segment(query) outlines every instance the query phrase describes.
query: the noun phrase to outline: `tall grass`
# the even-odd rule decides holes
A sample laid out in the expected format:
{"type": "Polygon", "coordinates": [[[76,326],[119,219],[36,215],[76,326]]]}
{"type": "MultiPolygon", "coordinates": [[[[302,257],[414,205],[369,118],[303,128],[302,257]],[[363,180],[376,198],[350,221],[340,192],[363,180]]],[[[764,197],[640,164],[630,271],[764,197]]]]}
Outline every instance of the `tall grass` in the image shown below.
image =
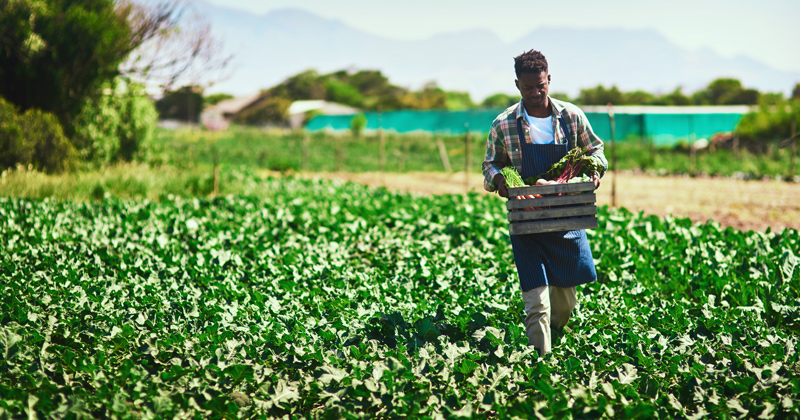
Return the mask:
{"type": "MultiPolygon", "coordinates": [[[[215,156],[221,163],[284,171],[288,170],[370,172],[381,170],[379,134],[372,132],[357,138],[345,133],[280,133],[251,128],[238,127],[224,132],[213,132],[194,130],[159,131],[157,143],[159,160],[178,167],[213,163],[215,156]]],[[[615,169],[620,170],[640,170],[663,174],[705,174],[727,176],[764,177],[789,176],[790,150],[775,148],[764,154],[754,154],[744,150],[735,154],[731,149],[699,149],[694,160],[686,144],[669,147],[656,147],[638,138],[632,137],[615,143],[617,159],[615,169]]],[[[386,172],[431,171],[443,171],[445,167],[438,146],[439,141],[444,144],[452,171],[464,171],[466,147],[464,135],[433,135],[426,133],[399,134],[385,133],[386,172]]],[[[486,146],[486,134],[473,133],[470,137],[470,161],[467,169],[472,172],[480,172],[486,146]]],[[[610,161],[614,148],[606,142],[606,155],[610,161]]]]}
{"type": "MultiPolygon", "coordinates": [[[[93,200],[101,200],[107,196],[122,198],[160,200],[171,195],[187,197],[196,196],[211,196],[214,192],[214,180],[213,167],[208,165],[197,165],[190,168],[180,168],[169,165],[154,166],[140,163],[121,163],[99,170],[76,171],[57,175],[51,175],[21,167],[4,171],[0,175],[0,196],[8,196],[22,198],[88,201],[93,200]]],[[[261,195],[257,176],[245,169],[241,170],[228,167],[221,167],[219,172],[218,195],[236,194],[261,195]]]]}
{"type": "MultiPolygon", "coordinates": [[[[329,171],[374,172],[384,169],[388,172],[443,171],[444,167],[437,143],[441,142],[444,146],[453,171],[480,172],[486,145],[486,135],[472,134],[470,138],[471,160],[465,164],[466,149],[465,136],[385,133],[385,169],[381,165],[378,133],[369,133],[358,138],[346,134],[316,133],[287,133],[240,127],[218,132],[185,129],[172,131],[162,130],[158,131],[152,161],[145,163],[121,163],[99,169],[82,169],[58,175],[48,175],[21,167],[5,171],[0,176],[0,196],[66,200],[101,200],[107,195],[123,198],[158,200],[167,196],[207,196],[214,193],[214,163],[219,165],[219,195],[238,193],[260,195],[256,173],[261,169],[283,172],[302,171],[329,171]]],[[[768,154],[756,155],[743,150],[736,155],[730,150],[698,150],[694,163],[686,146],[655,148],[637,139],[616,142],[617,170],[639,170],[662,174],[705,174],[751,178],[789,176],[790,149],[773,149],[768,154]]],[[[615,150],[607,143],[606,155],[610,160],[615,150]]]]}
{"type": "MultiPolygon", "coordinates": [[[[395,133],[384,133],[385,149],[385,167],[381,167],[380,152],[380,140],[377,132],[367,133],[357,138],[345,133],[281,133],[239,127],[222,132],[213,132],[194,130],[158,131],[155,154],[159,162],[181,167],[197,164],[212,164],[215,158],[221,163],[282,171],[333,171],[370,172],[384,170],[388,172],[431,171],[443,171],[445,167],[437,144],[440,140],[445,146],[452,171],[463,171],[465,167],[466,149],[465,136],[433,135],[422,133],[399,134],[395,133]]],[[[471,137],[469,170],[479,172],[486,144],[485,136],[474,134],[471,137]]]]}

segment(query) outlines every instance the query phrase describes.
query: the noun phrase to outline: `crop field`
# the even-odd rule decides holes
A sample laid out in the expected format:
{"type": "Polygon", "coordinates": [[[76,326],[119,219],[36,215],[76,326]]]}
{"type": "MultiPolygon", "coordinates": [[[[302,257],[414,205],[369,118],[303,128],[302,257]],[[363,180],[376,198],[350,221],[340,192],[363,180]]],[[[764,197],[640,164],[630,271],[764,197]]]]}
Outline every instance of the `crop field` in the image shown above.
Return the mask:
{"type": "Polygon", "coordinates": [[[482,194],[423,196],[340,182],[274,177],[252,180],[262,194],[207,198],[169,198],[159,202],[112,198],[90,202],[0,198],[0,418],[660,418],[800,418],[800,306],[800,232],[793,229],[744,232],[715,224],[600,208],[599,228],[588,232],[600,281],[579,288],[579,304],[552,354],[540,358],[527,344],[522,321],[523,311],[501,198],[482,194]]]}

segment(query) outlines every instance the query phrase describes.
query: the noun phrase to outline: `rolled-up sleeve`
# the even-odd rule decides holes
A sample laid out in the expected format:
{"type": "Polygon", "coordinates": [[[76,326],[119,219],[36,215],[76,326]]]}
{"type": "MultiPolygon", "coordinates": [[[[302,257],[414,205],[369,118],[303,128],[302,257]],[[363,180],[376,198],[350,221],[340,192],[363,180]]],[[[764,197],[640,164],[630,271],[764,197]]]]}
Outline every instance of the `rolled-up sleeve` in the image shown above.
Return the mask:
{"type": "Polygon", "coordinates": [[[578,110],[575,116],[578,136],[577,135],[578,146],[583,147],[590,147],[591,151],[590,155],[598,159],[601,163],[603,167],[603,172],[599,175],[602,177],[608,168],[608,162],[604,154],[604,143],[593,131],[588,119],[582,111],[578,110]]]}
{"type": "Polygon", "coordinates": [[[506,148],[506,144],[502,129],[498,125],[496,120],[490,130],[487,140],[487,146],[484,161],[482,165],[482,171],[484,175],[484,187],[488,192],[493,192],[497,189],[494,183],[494,176],[499,173],[502,168],[510,165],[510,160],[506,148]]]}

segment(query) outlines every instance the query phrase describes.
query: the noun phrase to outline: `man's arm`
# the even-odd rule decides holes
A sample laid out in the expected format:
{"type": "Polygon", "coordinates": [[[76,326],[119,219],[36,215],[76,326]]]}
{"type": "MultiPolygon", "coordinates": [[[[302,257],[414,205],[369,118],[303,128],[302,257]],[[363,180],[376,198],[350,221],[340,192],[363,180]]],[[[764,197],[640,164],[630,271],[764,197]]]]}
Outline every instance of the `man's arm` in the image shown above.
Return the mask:
{"type": "MultiPolygon", "coordinates": [[[[588,120],[583,111],[577,108],[575,117],[577,128],[577,145],[580,147],[585,147],[590,146],[591,150],[590,155],[598,159],[603,167],[602,171],[598,174],[598,178],[603,176],[608,168],[608,162],[604,154],[604,142],[594,133],[588,120]]],[[[598,184],[599,180],[595,182],[598,184]]]]}
{"type": "Polygon", "coordinates": [[[484,175],[484,188],[490,192],[498,191],[501,196],[507,197],[507,190],[505,186],[505,180],[500,172],[502,168],[511,164],[507,153],[505,140],[501,129],[497,124],[493,124],[490,130],[487,140],[487,146],[484,161],[482,165],[482,171],[484,175]]]}

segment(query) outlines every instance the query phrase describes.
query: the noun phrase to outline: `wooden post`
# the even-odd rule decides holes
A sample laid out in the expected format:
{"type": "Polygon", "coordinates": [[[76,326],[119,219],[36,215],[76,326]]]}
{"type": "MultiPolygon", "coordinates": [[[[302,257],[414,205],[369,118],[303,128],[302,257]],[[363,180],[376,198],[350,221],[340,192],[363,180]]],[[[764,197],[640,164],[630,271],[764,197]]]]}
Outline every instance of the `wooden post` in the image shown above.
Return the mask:
{"type": "Polygon", "coordinates": [[[437,143],[439,149],[440,155],[442,161],[446,172],[452,172],[452,170],[446,148],[440,137],[438,138],[437,143]]]}
{"type": "Polygon", "coordinates": [[[213,195],[214,197],[218,196],[219,192],[219,169],[218,160],[219,162],[218,153],[215,147],[213,150],[213,195]]]}
{"type": "Polygon", "coordinates": [[[470,180],[471,156],[471,134],[469,130],[469,124],[465,122],[465,167],[464,171],[465,173],[464,177],[465,189],[469,191],[470,184],[470,180]]]}
{"type": "Polygon", "coordinates": [[[347,170],[347,163],[346,165],[347,157],[347,153],[348,141],[349,137],[347,136],[343,136],[341,143],[342,143],[341,148],[342,146],[342,170],[346,172],[347,170]]]}
{"type": "Polygon", "coordinates": [[[642,138],[647,145],[649,150],[649,160],[648,165],[649,169],[655,170],[656,166],[656,141],[654,136],[648,136],[647,134],[645,122],[645,115],[643,114],[639,116],[640,132],[640,138],[642,138]]]}
{"type": "Polygon", "coordinates": [[[611,166],[612,170],[611,189],[611,204],[612,208],[616,208],[616,166],[617,162],[616,153],[615,128],[615,122],[612,105],[611,103],[608,103],[608,112],[610,127],[610,136],[611,134],[610,142],[612,154],[612,159],[611,166]]]}
{"type": "Polygon", "coordinates": [[[385,139],[383,130],[382,125],[382,113],[379,107],[378,114],[378,126],[379,148],[379,152],[380,170],[382,174],[386,171],[386,154],[385,139]]]}
{"type": "Polygon", "coordinates": [[[651,156],[650,167],[653,170],[655,170],[657,166],[657,155],[658,155],[655,137],[652,137],[650,141],[651,156]]]}
{"type": "Polygon", "coordinates": [[[338,173],[341,169],[342,152],[342,148],[341,141],[334,136],[332,136],[333,140],[335,144],[335,148],[334,171],[338,173]]]}
{"type": "Polygon", "coordinates": [[[796,129],[797,123],[797,119],[796,114],[792,121],[791,130],[791,138],[793,139],[791,142],[791,147],[790,170],[789,177],[792,178],[795,176],[795,172],[796,166],[795,167],[797,148],[797,140],[795,137],[797,134],[796,129]]]}
{"type": "MultiPolygon", "coordinates": [[[[394,154],[398,157],[399,161],[399,167],[398,172],[405,172],[405,161],[406,161],[409,149],[409,141],[400,141],[400,150],[396,149],[394,150],[394,154]]],[[[396,143],[398,141],[395,141],[395,145],[396,143]]]]}
{"type": "Polygon", "coordinates": [[[696,159],[695,134],[693,124],[693,115],[688,115],[689,122],[690,128],[690,138],[689,142],[690,154],[691,176],[696,172],[696,159]]]}
{"type": "Polygon", "coordinates": [[[733,150],[734,158],[739,161],[739,137],[738,132],[734,131],[733,136],[733,150]]]}
{"type": "Polygon", "coordinates": [[[303,155],[303,170],[307,172],[309,171],[309,152],[310,134],[307,130],[304,135],[302,143],[303,155]]]}

